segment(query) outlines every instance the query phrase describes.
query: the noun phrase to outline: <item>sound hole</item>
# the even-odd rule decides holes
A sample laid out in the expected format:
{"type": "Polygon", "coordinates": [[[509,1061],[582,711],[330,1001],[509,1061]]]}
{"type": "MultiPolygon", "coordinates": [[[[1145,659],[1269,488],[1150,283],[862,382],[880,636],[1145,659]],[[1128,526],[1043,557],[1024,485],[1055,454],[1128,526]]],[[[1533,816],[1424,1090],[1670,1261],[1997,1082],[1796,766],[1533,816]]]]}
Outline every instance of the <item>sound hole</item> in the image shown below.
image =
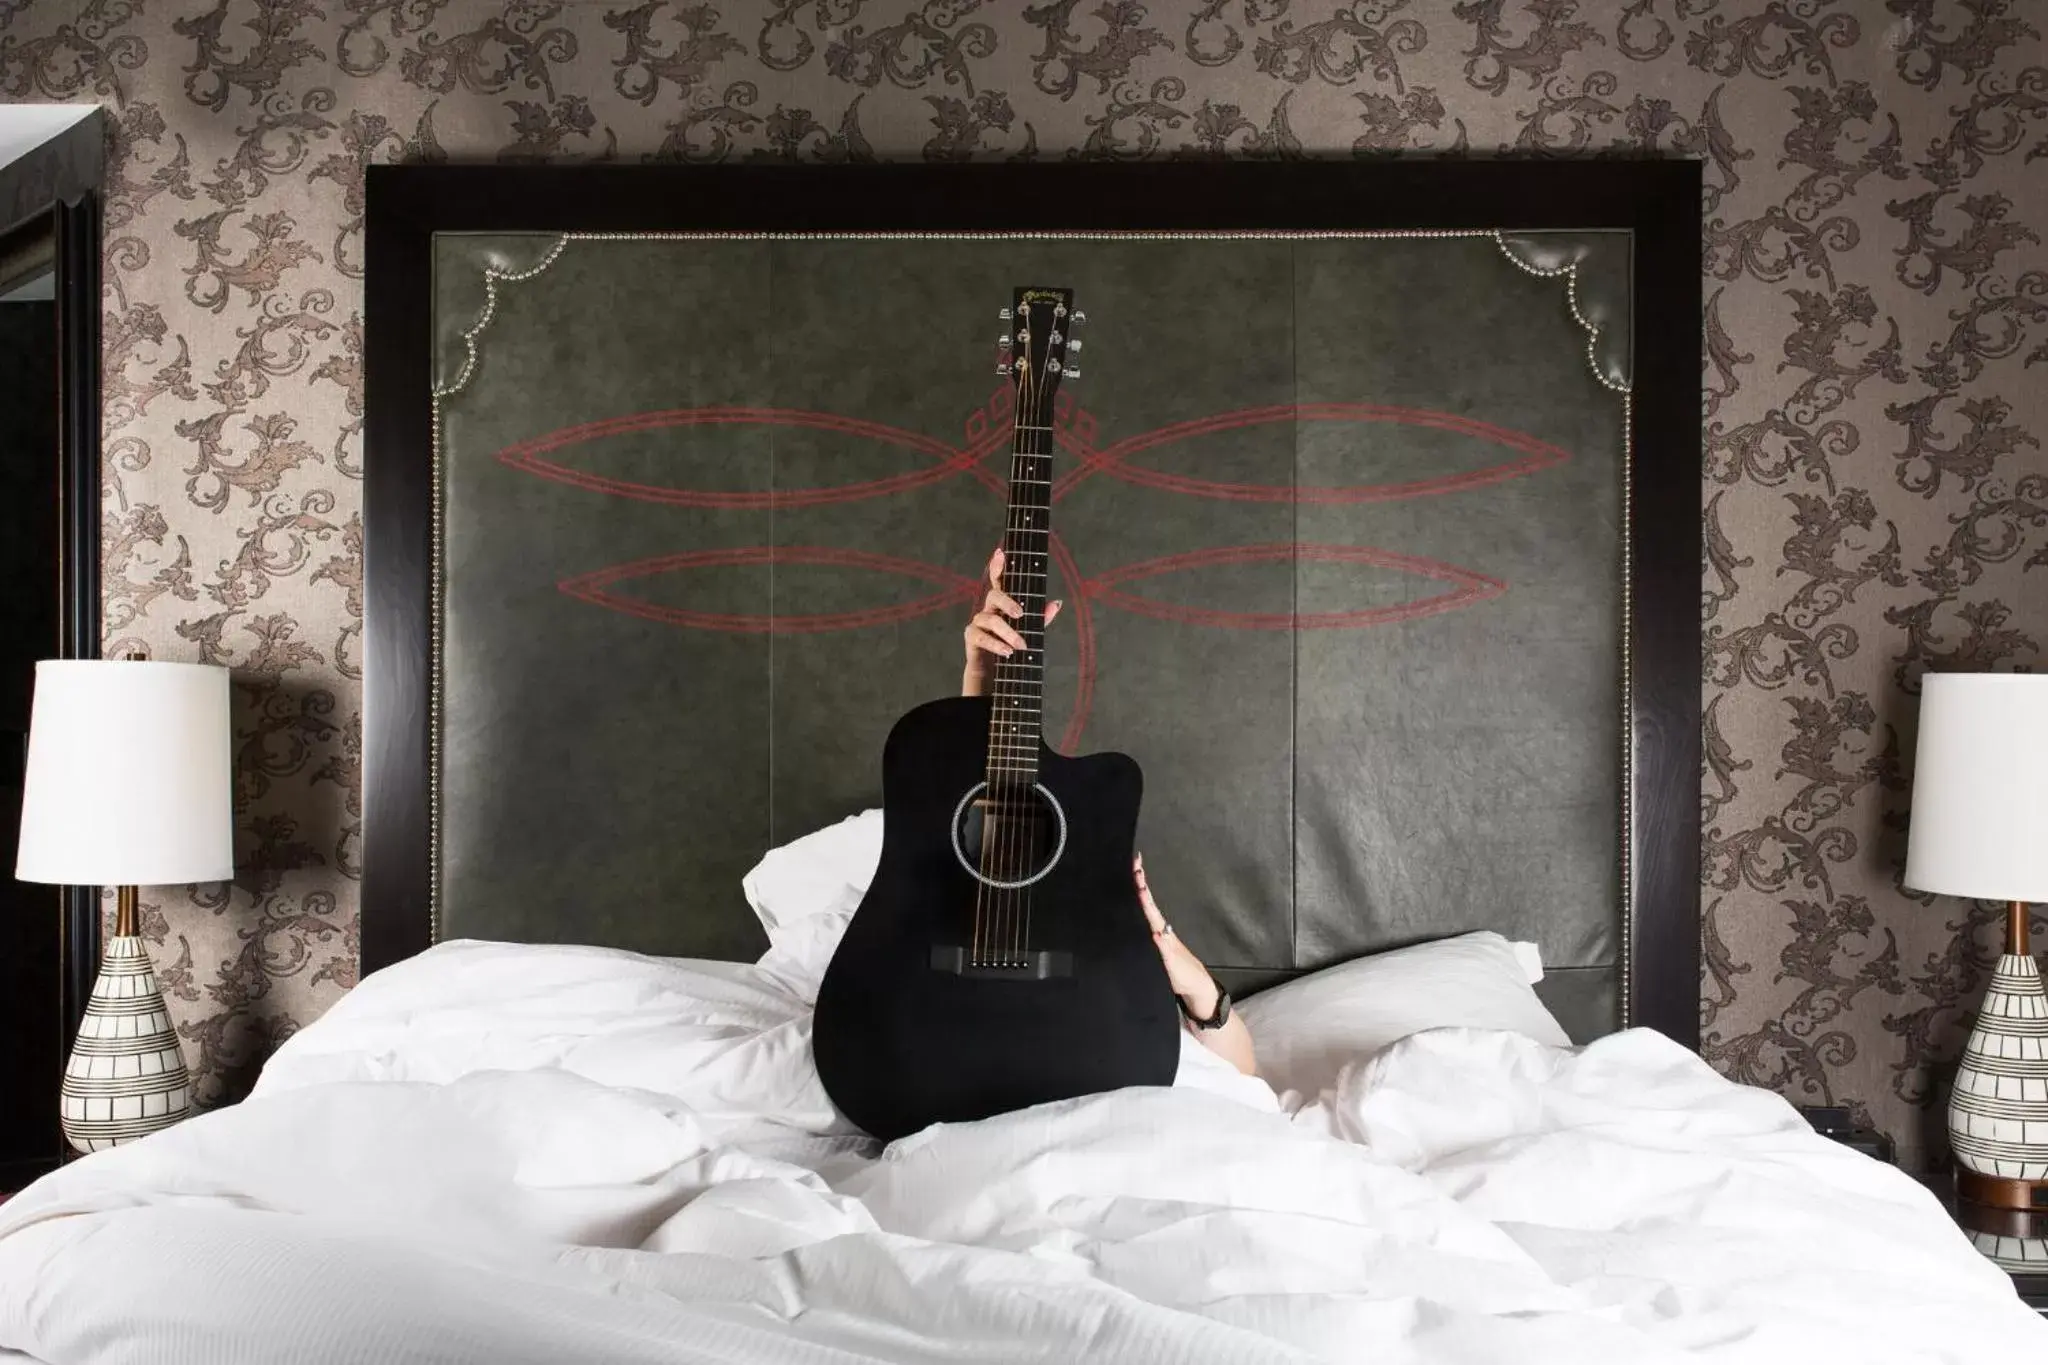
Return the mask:
{"type": "Polygon", "coordinates": [[[1064,852],[1067,830],[1064,812],[1055,798],[1041,785],[993,785],[983,782],[968,791],[957,805],[953,822],[953,847],[962,866],[986,889],[998,891],[1023,891],[1044,877],[1064,852]]]}
{"type": "Polygon", "coordinates": [[[1071,953],[1033,949],[1032,917],[1035,884],[1058,862],[1066,847],[1066,814],[1048,790],[1038,783],[999,785],[982,782],[965,792],[955,810],[951,833],[957,859],[979,884],[974,890],[968,944],[934,946],[932,967],[952,973],[1040,980],[1072,974],[1071,953]]]}

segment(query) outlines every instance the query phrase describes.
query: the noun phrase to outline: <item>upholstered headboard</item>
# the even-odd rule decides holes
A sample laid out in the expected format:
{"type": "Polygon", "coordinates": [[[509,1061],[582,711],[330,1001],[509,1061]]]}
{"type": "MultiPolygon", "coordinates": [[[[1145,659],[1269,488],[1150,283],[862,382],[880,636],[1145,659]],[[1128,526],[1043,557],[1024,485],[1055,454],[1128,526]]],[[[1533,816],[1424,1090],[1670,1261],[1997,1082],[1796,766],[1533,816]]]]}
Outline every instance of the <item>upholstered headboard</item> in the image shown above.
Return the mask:
{"type": "Polygon", "coordinates": [[[960,629],[1000,526],[1008,389],[992,372],[1000,304],[1026,279],[1072,285],[1093,322],[1057,419],[1055,595],[1068,603],[1049,640],[1047,737],[1059,749],[1130,752],[1148,777],[1140,840],[1154,885],[1185,937],[1240,990],[1362,952],[1484,926],[1543,946],[1546,996],[1577,1037],[1646,1019],[1690,1039],[1697,968],[1658,956],[1696,941],[1696,735],[1697,409],[1688,391],[1648,393],[1645,382],[1696,384],[1697,268],[1647,316],[1646,270],[1686,271],[1684,244],[1661,239],[1689,180],[1682,166],[1545,167],[1603,181],[1606,204],[1569,228],[1511,197],[1532,166],[876,170],[799,180],[782,174],[381,169],[371,173],[369,567],[372,582],[365,967],[445,937],[599,942],[670,954],[750,959],[763,945],[738,880],[762,851],[879,801],[879,745],[897,714],[958,687],[960,629]],[[1299,224],[1237,225],[1246,172],[1290,171],[1299,224]],[[1442,214],[1424,224],[1383,224],[1400,175],[1434,180],[1442,214]],[[1659,625],[1660,610],[1693,622],[1684,676],[1659,625]]]}

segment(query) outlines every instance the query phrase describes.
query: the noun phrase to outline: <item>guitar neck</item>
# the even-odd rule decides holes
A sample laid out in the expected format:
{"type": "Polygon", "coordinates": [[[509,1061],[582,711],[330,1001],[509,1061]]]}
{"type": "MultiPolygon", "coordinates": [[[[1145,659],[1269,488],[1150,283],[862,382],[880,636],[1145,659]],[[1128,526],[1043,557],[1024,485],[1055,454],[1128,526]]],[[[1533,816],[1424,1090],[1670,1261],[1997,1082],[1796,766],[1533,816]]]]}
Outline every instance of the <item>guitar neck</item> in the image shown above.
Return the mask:
{"type": "Polygon", "coordinates": [[[1082,344],[1068,334],[1085,318],[1072,308],[1071,289],[1027,286],[1014,291],[1013,306],[1000,314],[1015,330],[999,339],[1006,358],[997,368],[1014,380],[1012,449],[1001,586],[1022,610],[1013,624],[1025,647],[998,661],[993,673],[987,779],[990,790],[1025,786],[1037,780],[1043,701],[1045,603],[1050,571],[1050,523],[1055,400],[1062,380],[1079,376],[1069,360],[1082,344]]]}
{"type": "Polygon", "coordinates": [[[1049,413],[1041,427],[1021,416],[1014,435],[1005,533],[1002,587],[1022,608],[1022,616],[1012,623],[1027,647],[997,661],[993,677],[988,773],[991,786],[1025,784],[1036,780],[1043,705],[1044,647],[1044,611],[1049,573],[1052,443],[1049,413]]]}

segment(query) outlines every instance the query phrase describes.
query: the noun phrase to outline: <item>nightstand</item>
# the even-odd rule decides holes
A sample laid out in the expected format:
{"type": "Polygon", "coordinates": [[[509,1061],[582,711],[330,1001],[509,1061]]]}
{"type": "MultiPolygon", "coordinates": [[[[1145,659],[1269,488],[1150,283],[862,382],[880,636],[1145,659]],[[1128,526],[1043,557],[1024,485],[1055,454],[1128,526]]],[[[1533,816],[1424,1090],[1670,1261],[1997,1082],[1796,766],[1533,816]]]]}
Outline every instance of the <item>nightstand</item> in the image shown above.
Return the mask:
{"type": "Polygon", "coordinates": [[[1917,1178],[1935,1193],[1979,1251],[2008,1271],[2021,1300],[2048,1317],[2048,1215],[1991,1209],[1957,1200],[1952,1173],[1921,1174],[1917,1178]]]}

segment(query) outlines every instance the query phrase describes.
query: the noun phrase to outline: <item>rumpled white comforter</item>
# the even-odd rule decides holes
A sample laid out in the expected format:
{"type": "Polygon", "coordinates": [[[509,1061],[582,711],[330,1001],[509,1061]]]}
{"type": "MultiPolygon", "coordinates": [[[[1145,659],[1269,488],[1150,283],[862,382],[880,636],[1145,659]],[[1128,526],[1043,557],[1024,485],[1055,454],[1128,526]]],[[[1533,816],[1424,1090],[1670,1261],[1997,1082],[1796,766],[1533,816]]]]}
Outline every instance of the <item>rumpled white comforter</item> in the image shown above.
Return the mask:
{"type": "Polygon", "coordinates": [[[808,1009],[759,969],[576,950],[451,943],[373,978],[278,1053],[250,1101],[68,1167],[0,1207],[0,1345],[54,1365],[317,1362],[769,1362],[1164,1361],[1593,1362],[2048,1359],[2048,1331],[1910,1178],[1812,1135],[1782,1099],[1725,1083],[1691,1054],[1644,1030],[1570,1052],[1500,1032],[1432,1030],[1351,1066],[1333,1090],[1289,1114],[1266,1089],[1190,1057],[1175,1088],[1126,1091],[923,1132],[876,1155],[834,1115],[809,1066],[808,1009]]]}

